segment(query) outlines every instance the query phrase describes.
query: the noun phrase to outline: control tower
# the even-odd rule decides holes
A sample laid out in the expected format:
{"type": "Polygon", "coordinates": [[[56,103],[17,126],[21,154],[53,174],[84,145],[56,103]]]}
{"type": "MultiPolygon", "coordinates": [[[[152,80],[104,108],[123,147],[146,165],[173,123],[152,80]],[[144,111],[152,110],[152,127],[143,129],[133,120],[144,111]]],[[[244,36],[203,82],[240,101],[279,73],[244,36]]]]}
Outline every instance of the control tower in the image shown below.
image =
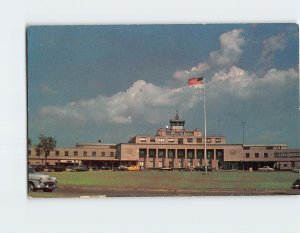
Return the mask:
{"type": "Polygon", "coordinates": [[[176,114],[174,119],[170,119],[170,120],[169,123],[170,121],[171,130],[184,130],[185,120],[179,118],[178,110],[177,112],[176,110],[176,114]]]}

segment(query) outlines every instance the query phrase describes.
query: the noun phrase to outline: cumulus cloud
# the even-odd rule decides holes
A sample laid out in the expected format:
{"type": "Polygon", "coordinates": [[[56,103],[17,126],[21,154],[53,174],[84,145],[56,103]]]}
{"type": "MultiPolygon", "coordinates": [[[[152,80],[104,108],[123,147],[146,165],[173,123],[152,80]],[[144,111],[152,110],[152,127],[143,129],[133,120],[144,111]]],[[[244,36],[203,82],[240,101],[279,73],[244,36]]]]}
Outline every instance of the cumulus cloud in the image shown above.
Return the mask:
{"type": "MultiPolygon", "coordinates": [[[[199,95],[199,90],[186,87],[179,88],[161,87],[148,83],[143,80],[138,80],[129,88],[126,91],[117,93],[111,96],[100,95],[93,99],[76,101],[63,106],[46,106],[41,109],[40,113],[42,118],[47,119],[55,119],[58,121],[67,121],[83,127],[87,122],[102,123],[100,122],[126,124],[131,123],[137,120],[144,120],[150,123],[156,123],[168,118],[170,112],[179,107],[181,112],[185,112],[192,108],[201,101],[202,95],[199,95]]],[[[222,71],[215,73],[211,80],[207,85],[208,92],[212,95],[221,96],[229,95],[239,97],[249,97],[254,93],[264,88],[272,86],[278,89],[295,84],[298,80],[298,73],[296,69],[281,70],[271,69],[263,77],[259,77],[255,74],[233,65],[228,72],[222,71]]]]}
{"type": "Polygon", "coordinates": [[[186,82],[188,78],[201,74],[208,70],[211,67],[206,63],[199,63],[197,66],[193,67],[189,70],[177,71],[175,72],[173,77],[177,80],[186,82]]]}
{"type": "Polygon", "coordinates": [[[261,55],[260,62],[265,68],[269,68],[272,66],[274,54],[277,51],[282,51],[285,49],[286,45],[286,34],[284,33],[280,33],[280,34],[268,38],[263,41],[263,46],[261,55]]]}
{"type": "Polygon", "coordinates": [[[138,80],[129,88],[124,92],[120,92],[112,96],[108,96],[100,95],[93,99],[74,102],[72,102],[64,106],[47,106],[42,108],[40,114],[44,117],[48,117],[60,119],[68,119],[81,124],[90,121],[94,122],[123,123],[130,123],[136,119],[143,119],[151,123],[155,123],[162,118],[161,114],[165,114],[165,118],[170,110],[171,111],[179,105],[182,110],[183,111],[194,106],[195,103],[201,100],[198,98],[194,98],[193,96],[196,90],[185,88],[178,88],[160,87],[150,83],[147,83],[143,80],[138,80]]]}
{"type": "Polygon", "coordinates": [[[243,30],[239,29],[237,29],[224,33],[219,37],[220,43],[220,49],[215,51],[210,52],[209,56],[207,59],[207,61],[199,63],[198,65],[193,67],[188,70],[177,71],[173,74],[175,79],[181,81],[185,81],[189,78],[193,76],[200,75],[209,70],[210,69],[229,67],[235,64],[239,61],[243,51],[241,48],[245,42],[244,38],[242,35],[243,30]]]}
{"type": "MultiPolygon", "coordinates": [[[[163,121],[169,117],[169,113],[174,111],[174,109],[179,109],[183,113],[194,107],[201,99],[201,95],[199,95],[199,90],[188,88],[184,83],[180,88],[176,88],[168,86],[161,87],[141,80],[137,80],[126,90],[115,94],[111,96],[100,95],[91,99],[72,102],[63,106],[45,106],[40,111],[40,117],[46,121],[50,122],[54,121],[71,122],[82,127],[89,122],[98,124],[103,122],[108,123],[128,124],[133,123],[137,120],[145,121],[149,123],[155,123],[163,121]]],[[[262,89],[273,88],[277,91],[284,87],[294,86],[298,82],[299,78],[298,69],[292,68],[285,70],[269,69],[262,75],[240,68],[237,64],[243,52],[242,47],[245,41],[242,35],[243,30],[237,29],[225,33],[220,36],[220,49],[210,53],[207,61],[201,62],[196,66],[188,70],[179,70],[175,72],[172,80],[176,80],[183,83],[190,77],[208,71],[213,75],[207,81],[207,86],[209,94],[221,98],[229,95],[235,98],[247,98],[252,96],[259,92],[264,95],[270,94],[262,89]]],[[[265,55],[278,50],[284,49],[285,43],[281,35],[264,41],[265,55]]]]}
{"type": "Polygon", "coordinates": [[[285,33],[281,33],[277,35],[269,38],[263,41],[263,46],[262,55],[263,57],[268,55],[269,54],[278,50],[282,50],[281,51],[286,47],[286,37],[285,33]]]}
{"type": "Polygon", "coordinates": [[[228,92],[237,94],[241,96],[242,96],[246,95],[248,91],[246,89],[253,87],[253,80],[255,80],[255,75],[252,75],[248,72],[238,67],[234,66],[232,66],[229,70],[228,72],[224,71],[222,71],[215,73],[210,84],[209,84],[213,89],[217,89],[218,93],[223,92],[228,92]]]}
{"type": "Polygon", "coordinates": [[[229,32],[227,32],[221,35],[219,39],[220,39],[221,47],[219,50],[211,52],[209,56],[211,64],[223,66],[228,65],[232,65],[238,62],[242,54],[242,50],[241,47],[244,43],[245,41],[241,34],[244,31],[240,29],[236,29],[229,32]]]}
{"type": "Polygon", "coordinates": [[[269,69],[264,76],[260,77],[256,74],[235,66],[232,66],[228,72],[222,71],[215,73],[211,81],[208,85],[214,90],[213,93],[231,93],[232,95],[236,95],[240,97],[246,97],[252,95],[256,92],[262,88],[271,87],[276,88],[280,88],[294,86],[298,83],[299,77],[298,70],[291,68],[287,70],[283,70],[269,69]]]}

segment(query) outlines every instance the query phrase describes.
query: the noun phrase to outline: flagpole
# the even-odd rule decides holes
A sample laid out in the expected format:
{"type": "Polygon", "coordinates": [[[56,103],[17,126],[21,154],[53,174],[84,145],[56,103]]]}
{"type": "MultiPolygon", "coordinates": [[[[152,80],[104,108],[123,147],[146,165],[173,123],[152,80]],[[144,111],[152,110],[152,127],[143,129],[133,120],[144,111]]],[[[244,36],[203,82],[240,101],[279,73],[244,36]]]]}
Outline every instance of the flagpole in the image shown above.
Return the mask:
{"type": "Polygon", "coordinates": [[[206,107],[205,92],[205,88],[206,84],[204,76],[203,77],[203,81],[204,85],[203,94],[204,98],[203,99],[204,115],[204,156],[205,170],[205,174],[207,174],[207,160],[206,145],[206,107]]]}

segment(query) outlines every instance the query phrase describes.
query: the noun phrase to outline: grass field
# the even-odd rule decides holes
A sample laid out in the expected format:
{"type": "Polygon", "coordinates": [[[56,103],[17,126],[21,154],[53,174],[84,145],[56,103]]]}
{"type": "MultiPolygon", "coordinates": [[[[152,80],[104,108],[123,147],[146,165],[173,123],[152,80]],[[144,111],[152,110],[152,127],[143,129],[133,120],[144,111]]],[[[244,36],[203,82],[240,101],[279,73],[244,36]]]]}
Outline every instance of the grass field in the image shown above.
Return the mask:
{"type": "MultiPolygon", "coordinates": [[[[77,187],[79,191],[80,187],[88,187],[102,189],[130,189],[135,190],[142,189],[165,190],[185,190],[183,191],[193,190],[193,191],[210,189],[227,190],[243,190],[245,193],[248,190],[290,190],[292,182],[298,178],[298,174],[290,172],[259,172],[237,171],[209,172],[206,176],[202,172],[172,171],[174,172],[162,171],[140,171],[132,172],[110,171],[90,171],[86,172],[59,172],[47,173],[58,178],[58,187],[77,187]]],[[[56,193],[56,190],[52,193],[45,194],[41,192],[31,193],[30,196],[35,197],[76,197],[76,188],[75,192],[61,193],[56,193]]]]}

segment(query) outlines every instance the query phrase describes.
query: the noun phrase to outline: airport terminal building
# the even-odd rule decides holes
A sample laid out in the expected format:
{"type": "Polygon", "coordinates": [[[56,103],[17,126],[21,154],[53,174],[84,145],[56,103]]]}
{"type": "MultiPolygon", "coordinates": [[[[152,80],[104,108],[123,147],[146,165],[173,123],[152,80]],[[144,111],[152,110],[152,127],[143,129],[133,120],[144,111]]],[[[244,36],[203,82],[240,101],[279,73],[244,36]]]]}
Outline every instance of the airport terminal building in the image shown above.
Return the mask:
{"type": "MultiPolygon", "coordinates": [[[[188,167],[199,167],[204,166],[205,162],[204,157],[204,142],[205,138],[200,129],[187,130],[184,127],[186,121],[180,118],[177,111],[174,119],[170,119],[170,127],[162,128],[158,129],[156,135],[152,136],[146,135],[137,135],[130,139],[128,143],[112,144],[93,143],[85,144],[78,144],[74,147],[64,148],[55,148],[45,160],[45,155],[38,155],[33,147],[28,149],[28,163],[32,165],[45,164],[53,165],[57,164],[66,165],[72,165],[76,164],[88,166],[96,166],[115,167],[121,165],[137,165],[142,169],[174,168],[177,169],[188,167]]],[[[263,166],[268,166],[282,170],[286,170],[300,167],[300,149],[288,149],[287,144],[271,144],[267,145],[257,144],[253,145],[239,144],[227,144],[225,136],[219,135],[213,136],[206,136],[206,144],[207,164],[214,169],[238,169],[245,170],[251,167],[255,170],[263,166]]]]}

